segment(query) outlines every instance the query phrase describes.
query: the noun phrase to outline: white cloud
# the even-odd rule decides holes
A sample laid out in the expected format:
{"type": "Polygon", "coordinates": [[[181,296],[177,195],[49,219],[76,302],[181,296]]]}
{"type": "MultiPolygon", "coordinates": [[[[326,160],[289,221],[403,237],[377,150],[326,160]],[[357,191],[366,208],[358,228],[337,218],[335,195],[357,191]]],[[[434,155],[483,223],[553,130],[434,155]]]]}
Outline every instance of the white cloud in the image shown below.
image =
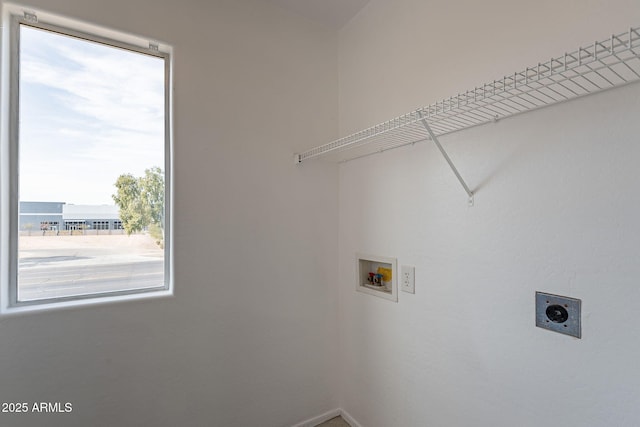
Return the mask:
{"type": "Polygon", "coordinates": [[[160,58],[93,43],[36,29],[24,28],[21,34],[21,179],[20,190],[22,200],[58,200],[73,203],[110,203],[114,180],[122,173],[142,174],[145,168],[164,165],[164,61],[160,58]]]}

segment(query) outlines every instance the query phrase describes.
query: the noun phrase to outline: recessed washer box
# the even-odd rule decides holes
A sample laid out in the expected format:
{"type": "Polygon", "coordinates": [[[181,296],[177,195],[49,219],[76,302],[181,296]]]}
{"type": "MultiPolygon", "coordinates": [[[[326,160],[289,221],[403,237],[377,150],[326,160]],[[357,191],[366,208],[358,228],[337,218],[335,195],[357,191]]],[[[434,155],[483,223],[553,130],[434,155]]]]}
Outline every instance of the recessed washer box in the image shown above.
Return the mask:
{"type": "Polygon", "coordinates": [[[374,255],[360,254],[356,254],[356,269],[357,273],[356,286],[356,290],[363,293],[376,296],[396,302],[398,301],[397,268],[397,259],[388,257],[374,255]],[[382,277],[375,277],[379,275],[382,277]]]}
{"type": "Polygon", "coordinates": [[[574,298],[562,296],[540,292],[536,292],[536,326],[556,332],[576,337],[581,339],[581,300],[574,298]]]}

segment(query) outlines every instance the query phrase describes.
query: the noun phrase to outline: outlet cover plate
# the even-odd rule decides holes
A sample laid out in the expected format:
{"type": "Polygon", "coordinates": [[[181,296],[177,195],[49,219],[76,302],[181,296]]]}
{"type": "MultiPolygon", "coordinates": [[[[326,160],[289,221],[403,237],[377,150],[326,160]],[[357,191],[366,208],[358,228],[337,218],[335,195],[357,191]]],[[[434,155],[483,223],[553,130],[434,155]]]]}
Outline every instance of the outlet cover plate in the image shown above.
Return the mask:
{"type": "Polygon", "coordinates": [[[556,332],[576,337],[581,339],[581,300],[574,298],[562,296],[540,292],[536,292],[536,326],[556,332]]]}
{"type": "Polygon", "coordinates": [[[415,294],[415,267],[411,266],[403,265],[401,268],[401,275],[400,282],[401,290],[410,293],[415,294]]]}

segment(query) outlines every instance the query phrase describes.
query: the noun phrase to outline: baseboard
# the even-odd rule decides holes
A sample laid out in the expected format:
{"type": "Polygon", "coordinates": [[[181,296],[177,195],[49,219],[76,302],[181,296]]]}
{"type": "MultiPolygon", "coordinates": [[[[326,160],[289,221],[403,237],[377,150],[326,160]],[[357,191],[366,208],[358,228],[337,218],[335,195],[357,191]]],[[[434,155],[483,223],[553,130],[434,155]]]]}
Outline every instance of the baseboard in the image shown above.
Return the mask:
{"type": "Polygon", "coordinates": [[[316,427],[317,425],[336,417],[340,416],[352,427],[362,427],[352,416],[342,409],[338,408],[317,416],[310,419],[294,425],[293,427],[316,427]]]}
{"type": "Polygon", "coordinates": [[[341,409],[335,409],[310,419],[294,425],[293,427],[314,427],[337,416],[341,415],[341,409]]]}
{"type": "Polygon", "coordinates": [[[345,421],[352,427],[362,427],[351,415],[344,410],[343,409],[339,409],[340,414],[345,421]]]}

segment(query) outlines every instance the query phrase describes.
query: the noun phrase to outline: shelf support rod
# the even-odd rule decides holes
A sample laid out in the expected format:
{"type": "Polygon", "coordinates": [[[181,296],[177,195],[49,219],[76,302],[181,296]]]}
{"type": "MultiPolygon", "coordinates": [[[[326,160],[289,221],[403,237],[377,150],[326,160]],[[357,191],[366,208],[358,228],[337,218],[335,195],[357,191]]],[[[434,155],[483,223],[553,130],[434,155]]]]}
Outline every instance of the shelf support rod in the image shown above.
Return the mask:
{"type": "Polygon", "coordinates": [[[469,206],[473,206],[474,202],[474,193],[470,190],[468,186],[460,174],[450,158],[437,138],[428,123],[422,112],[423,111],[417,111],[421,122],[425,128],[431,139],[435,144],[445,159],[457,178],[464,189],[468,196],[468,202],[469,206]]]}

